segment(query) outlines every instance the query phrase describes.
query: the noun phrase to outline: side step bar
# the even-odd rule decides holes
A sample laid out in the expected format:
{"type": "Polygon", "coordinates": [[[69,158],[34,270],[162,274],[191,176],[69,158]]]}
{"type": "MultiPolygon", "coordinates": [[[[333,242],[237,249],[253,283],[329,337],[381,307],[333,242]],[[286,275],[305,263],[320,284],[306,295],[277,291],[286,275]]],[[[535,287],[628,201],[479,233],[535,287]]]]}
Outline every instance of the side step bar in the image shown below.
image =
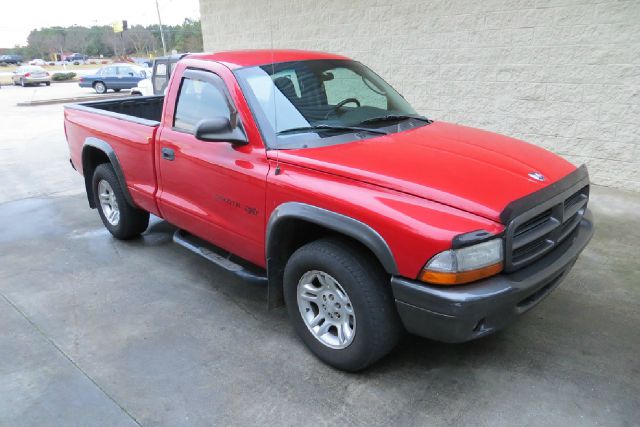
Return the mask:
{"type": "Polygon", "coordinates": [[[179,245],[201,256],[229,272],[248,282],[258,285],[267,285],[268,281],[265,272],[260,272],[258,268],[254,268],[246,267],[232,260],[233,255],[183,230],[177,229],[173,236],[173,241],[179,245]]]}

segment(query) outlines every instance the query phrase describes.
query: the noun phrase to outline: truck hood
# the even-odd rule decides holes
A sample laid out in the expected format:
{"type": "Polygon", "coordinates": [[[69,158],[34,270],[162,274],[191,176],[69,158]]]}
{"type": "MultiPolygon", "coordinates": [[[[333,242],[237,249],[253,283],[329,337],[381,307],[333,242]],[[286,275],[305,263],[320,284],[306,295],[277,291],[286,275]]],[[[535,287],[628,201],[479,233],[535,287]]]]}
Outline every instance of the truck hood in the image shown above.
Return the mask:
{"type": "Polygon", "coordinates": [[[556,182],[576,169],[571,163],[544,149],[516,139],[485,131],[443,122],[435,122],[429,125],[378,137],[341,144],[323,147],[279,151],[279,161],[289,163],[399,191],[447,205],[499,222],[502,210],[511,202],[556,182]],[[542,182],[528,176],[533,172],[541,173],[545,178],[542,182]]]}

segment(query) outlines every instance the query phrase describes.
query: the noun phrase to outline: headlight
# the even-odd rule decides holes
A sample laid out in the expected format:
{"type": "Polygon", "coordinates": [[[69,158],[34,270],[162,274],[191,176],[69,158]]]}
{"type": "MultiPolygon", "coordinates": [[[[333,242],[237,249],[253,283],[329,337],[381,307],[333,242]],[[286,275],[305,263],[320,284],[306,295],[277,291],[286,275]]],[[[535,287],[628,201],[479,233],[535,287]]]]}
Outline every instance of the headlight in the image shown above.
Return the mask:
{"type": "Polygon", "coordinates": [[[427,263],[420,274],[419,279],[425,282],[443,285],[451,285],[467,283],[498,274],[503,268],[503,242],[500,237],[460,249],[453,249],[442,252],[432,257],[427,263]]]}

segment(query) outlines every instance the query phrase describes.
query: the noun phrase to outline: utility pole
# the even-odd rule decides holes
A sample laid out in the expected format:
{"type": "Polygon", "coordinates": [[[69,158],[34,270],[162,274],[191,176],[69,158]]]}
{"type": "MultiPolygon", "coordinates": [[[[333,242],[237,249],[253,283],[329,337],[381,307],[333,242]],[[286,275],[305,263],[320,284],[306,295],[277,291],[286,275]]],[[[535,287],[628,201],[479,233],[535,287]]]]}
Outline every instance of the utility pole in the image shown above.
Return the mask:
{"type": "Polygon", "coordinates": [[[167,54],[165,40],[162,24],[161,19],[160,11],[159,7],[158,0],[155,0],[158,17],[160,32],[160,33],[164,56],[168,55],[167,54]]]}

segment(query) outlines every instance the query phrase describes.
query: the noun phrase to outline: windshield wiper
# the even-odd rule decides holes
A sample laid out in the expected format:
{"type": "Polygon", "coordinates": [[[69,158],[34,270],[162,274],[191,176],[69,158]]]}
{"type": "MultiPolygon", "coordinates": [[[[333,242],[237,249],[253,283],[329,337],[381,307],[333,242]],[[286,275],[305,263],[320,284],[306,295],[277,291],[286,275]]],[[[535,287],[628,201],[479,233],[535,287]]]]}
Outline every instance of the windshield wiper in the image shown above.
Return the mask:
{"type": "Polygon", "coordinates": [[[388,115],[370,118],[360,122],[360,124],[375,123],[380,122],[400,120],[409,119],[414,119],[426,122],[427,123],[431,123],[433,121],[423,116],[417,115],[390,114],[388,115]]]}
{"type": "Polygon", "coordinates": [[[300,127],[297,127],[283,130],[278,132],[277,135],[281,135],[290,133],[305,132],[319,131],[332,130],[337,130],[362,132],[366,132],[378,134],[387,135],[388,132],[381,130],[367,128],[363,127],[341,126],[328,125],[320,124],[320,125],[300,127]]]}

